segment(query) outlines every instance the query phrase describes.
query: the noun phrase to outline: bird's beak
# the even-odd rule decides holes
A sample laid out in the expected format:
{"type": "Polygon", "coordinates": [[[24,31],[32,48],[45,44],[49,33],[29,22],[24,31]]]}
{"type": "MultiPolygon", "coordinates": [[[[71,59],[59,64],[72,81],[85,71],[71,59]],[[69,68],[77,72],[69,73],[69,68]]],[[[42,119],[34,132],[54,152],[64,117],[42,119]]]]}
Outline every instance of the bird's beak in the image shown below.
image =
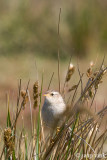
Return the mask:
{"type": "Polygon", "coordinates": [[[42,96],[48,97],[51,95],[48,93],[46,94],[45,94],[42,96]]]}

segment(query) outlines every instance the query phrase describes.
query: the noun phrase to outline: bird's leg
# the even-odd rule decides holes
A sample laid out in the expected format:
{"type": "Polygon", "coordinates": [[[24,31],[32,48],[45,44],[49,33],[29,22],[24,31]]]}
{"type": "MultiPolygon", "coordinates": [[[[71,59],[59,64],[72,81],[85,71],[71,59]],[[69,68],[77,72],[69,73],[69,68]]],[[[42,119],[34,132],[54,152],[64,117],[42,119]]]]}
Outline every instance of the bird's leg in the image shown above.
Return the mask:
{"type": "MultiPolygon", "coordinates": [[[[60,127],[57,127],[56,130],[56,135],[58,135],[60,131],[60,127]]],[[[54,143],[54,139],[50,136],[50,144],[53,144],[54,143]]]]}
{"type": "Polygon", "coordinates": [[[50,143],[51,145],[54,144],[54,139],[52,138],[50,138],[50,143]]]}
{"type": "Polygon", "coordinates": [[[49,137],[51,146],[54,142],[53,135],[53,130],[50,130],[49,137]]]}
{"type": "Polygon", "coordinates": [[[57,136],[60,131],[60,127],[58,127],[57,126],[56,131],[57,136]]]}

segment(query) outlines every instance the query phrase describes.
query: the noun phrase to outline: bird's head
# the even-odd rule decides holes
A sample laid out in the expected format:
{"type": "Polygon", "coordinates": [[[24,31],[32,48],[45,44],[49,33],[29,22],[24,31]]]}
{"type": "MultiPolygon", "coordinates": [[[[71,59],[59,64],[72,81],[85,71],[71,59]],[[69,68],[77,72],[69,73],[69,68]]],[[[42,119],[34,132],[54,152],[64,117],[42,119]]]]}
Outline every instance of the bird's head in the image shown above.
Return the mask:
{"type": "Polygon", "coordinates": [[[64,103],[64,101],[60,93],[56,91],[47,91],[45,95],[44,93],[45,98],[45,102],[49,103],[53,105],[55,104],[64,103]]]}

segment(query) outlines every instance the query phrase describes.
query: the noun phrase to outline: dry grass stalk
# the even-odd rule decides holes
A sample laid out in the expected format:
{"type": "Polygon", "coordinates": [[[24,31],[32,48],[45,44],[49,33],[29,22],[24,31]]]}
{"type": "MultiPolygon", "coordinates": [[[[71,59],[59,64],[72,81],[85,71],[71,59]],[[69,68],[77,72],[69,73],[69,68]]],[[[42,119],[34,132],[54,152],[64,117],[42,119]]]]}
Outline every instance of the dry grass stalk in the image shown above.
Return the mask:
{"type": "MultiPolygon", "coordinates": [[[[16,111],[16,117],[13,123],[12,128],[13,129],[14,127],[16,131],[16,126],[18,118],[20,114],[24,104],[25,98],[27,94],[30,81],[29,79],[27,86],[26,90],[26,94],[25,97],[24,97],[20,107],[19,110],[16,111]]],[[[20,92],[21,92],[21,91],[20,90],[20,92]]]]}
{"type": "Polygon", "coordinates": [[[58,28],[57,33],[58,31],[58,76],[59,90],[59,94],[60,92],[60,88],[61,88],[60,84],[61,86],[60,79],[60,26],[61,12],[61,8],[60,8],[58,20],[58,28]]]}
{"type": "Polygon", "coordinates": [[[48,86],[47,91],[51,88],[50,87],[54,74],[54,73],[53,71],[51,78],[48,86]]]}

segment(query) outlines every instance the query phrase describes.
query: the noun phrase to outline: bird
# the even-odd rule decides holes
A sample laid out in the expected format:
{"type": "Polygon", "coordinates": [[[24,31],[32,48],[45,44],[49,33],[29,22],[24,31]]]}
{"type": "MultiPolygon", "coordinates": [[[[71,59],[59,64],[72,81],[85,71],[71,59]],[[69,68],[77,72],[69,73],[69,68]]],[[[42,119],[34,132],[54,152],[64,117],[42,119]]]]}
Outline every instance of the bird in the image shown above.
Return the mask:
{"type": "Polygon", "coordinates": [[[47,91],[45,95],[44,93],[45,98],[43,106],[41,112],[43,124],[49,128],[54,130],[57,126],[58,127],[59,122],[63,120],[64,114],[66,110],[66,105],[64,101],[64,100],[59,92],[55,91],[47,91]]]}

